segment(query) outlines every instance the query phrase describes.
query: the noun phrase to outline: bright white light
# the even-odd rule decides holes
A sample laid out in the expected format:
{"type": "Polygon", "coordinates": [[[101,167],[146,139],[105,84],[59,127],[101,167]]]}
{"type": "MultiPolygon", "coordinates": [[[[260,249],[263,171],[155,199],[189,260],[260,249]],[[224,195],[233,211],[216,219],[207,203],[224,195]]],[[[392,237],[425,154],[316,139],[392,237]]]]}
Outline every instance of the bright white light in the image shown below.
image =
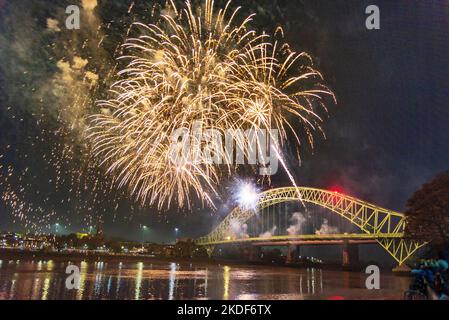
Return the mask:
{"type": "Polygon", "coordinates": [[[257,206],[259,199],[259,193],[255,186],[252,184],[245,182],[242,183],[238,185],[238,191],[236,195],[237,201],[239,205],[242,209],[248,210],[252,209],[253,210],[257,208],[257,206]]]}

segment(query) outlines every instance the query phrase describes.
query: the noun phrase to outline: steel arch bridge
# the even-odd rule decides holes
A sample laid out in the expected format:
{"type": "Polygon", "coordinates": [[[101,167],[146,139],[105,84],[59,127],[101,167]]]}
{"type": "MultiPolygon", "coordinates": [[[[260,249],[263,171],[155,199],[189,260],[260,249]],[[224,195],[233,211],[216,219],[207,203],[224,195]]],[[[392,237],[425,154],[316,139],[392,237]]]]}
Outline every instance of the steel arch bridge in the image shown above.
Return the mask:
{"type": "Polygon", "coordinates": [[[379,207],[364,201],[339,193],[320,189],[304,187],[285,187],[266,191],[260,194],[256,210],[243,210],[238,207],[233,210],[211,233],[206,236],[196,239],[195,243],[211,248],[217,244],[251,242],[264,242],[271,241],[308,239],[306,240],[322,239],[324,235],[300,235],[294,236],[290,235],[265,238],[236,238],[231,229],[231,224],[236,222],[243,224],[260,211],[273,205],[290,201],[297,201],[314,204],[327,209],[347,220],[360,229],[361,234],[328,235],[324,237],[348,239],[357,239],[361,238],[374,240],[378,243],[401,265],[426,243],[403,238],[406,223],[404,214],[379,207]]]}

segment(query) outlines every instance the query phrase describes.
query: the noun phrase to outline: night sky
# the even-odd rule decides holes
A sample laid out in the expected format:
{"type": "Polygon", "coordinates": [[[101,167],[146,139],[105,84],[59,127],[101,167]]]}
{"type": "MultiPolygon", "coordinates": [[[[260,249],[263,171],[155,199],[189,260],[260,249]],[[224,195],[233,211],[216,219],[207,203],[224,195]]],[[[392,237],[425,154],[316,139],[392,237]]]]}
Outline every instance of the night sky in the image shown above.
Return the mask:
{"type": "MultiPolygon", "coordinates": [[[[329,117],[324,126],[327,138],[318,140],[313,151],[305,145],[301,147],[302,161],[300,166],[291,147],[285,156],[299,185],[323,188],[340,188],[346,193],[385,207],[401,211],[410,195],[424,183],[439,173],[449,169],[449,1],[393,1],[309,0],[293,1],[233,1],[233,6],[242,5],[244,13],[257,12],[255,28],[271,33],[279,23],[284,27],[286,38],[293,48],[311,53],[337,98],[337,105],[329,107],[329,117]],[[365,26],[365,8],[371,4],[379,5],[381,15],[381,30],[367,30],[365,26]]],[[[88,30],[72,31],[63,30],[64,7],[78,1],[0,0],[0,150],[3,175],[7,175],[6,166],[11,165],[19,172],[27,168],[33,177],[23,193],[27,203],[57,212],[47,223],[60,221],[68,225],[66,232],[81,230],[94,221],[96,211],[104,215],[106,235],[140,240],[139,225],[144,224],[152,228],[147,240],[158,241],[172,241],[175,236],[173,229],[178,226],[181,237],[196,237],[209,232],[226,214],[233,205],[227,202],[215,212],[207,209],[195,209],[191,212],[176,210],[160,213],[155,208],[139,208],[120,192],[108,191],[89,210],[89,219],[83,209],[74,209],[75,201],[91,201],[90,187],[79,193],[70,204],[60,201],[73,192],[69,186],[63,184],[56,194],[52,189],[53,183],[47,183],[54,167],[44,168],[42,155],[67,142],[66,138],[54,141],[51,132],[57,129],[57,110],[61,104],[73,102],[71,92],[54,88],[63,70],[56,63],[62,59],[72,59],[75,55],[88,58],[87,68],[99,76],[97,83],[100,89],[92,94],[91,101],[101,98],[104,75],[112,58],[113,46],[121,43],[129,23],[135,20],[145,22],[149,1],[137,1],[132,18],[127,12],[131,0],[100,1],[94,11],[95,23],[104,26],[111,22],[101,51],[95,49],[96,34],[88,30]],[[36,115],[45,109],[46,133],[38,144],[30,143],[30,137],[42,131],[36,125],[36,115]],[[50,30],[47,18],[59,20],[60,31],[50,30]],[[83,38],[92,40],[82,48],[83,38]]],[[[21,224],[13,221],[10,207],[0,200],[0,230],[22,230],[21,224]]],[[[281,171],[273,180],[273,187],[291,185],[281,171]]],[[[225,199],[231,182],[224,182],[221,192],[225,199]]],[[[74,161],[63,166],[78,166],[80,162],[74,161]]],[[[4,192],[5,186],[0,185],[0,192],[4,192]]],[[[16,183],[13,188],[20,189],[20,184],[16,183]]]]}

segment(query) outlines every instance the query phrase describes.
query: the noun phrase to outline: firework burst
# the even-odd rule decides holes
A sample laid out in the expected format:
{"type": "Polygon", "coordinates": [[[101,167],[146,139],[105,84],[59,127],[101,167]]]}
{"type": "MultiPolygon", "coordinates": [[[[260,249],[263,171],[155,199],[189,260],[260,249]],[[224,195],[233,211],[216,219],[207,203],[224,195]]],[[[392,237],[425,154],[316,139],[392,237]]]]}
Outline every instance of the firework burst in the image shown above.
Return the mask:
{"type": "MultiPolygon", "coordinates": [[[[288,45],[265,34],[260,34],[250,28],[253,15],[237,22],[239,8],[231,12],[229,1],[225,7],[217,10],[212,0],[206,0],[200,8],[195,8],[187,1],[180,10],[171,2],[158,14],[156,9],[153,18],[158,22],[148,25],[137,23],[133,25],[140,35],[128,39],[124,45],[125,55],[119,59],[126,61],[126,67],[118,73],[118,81],[112,86],[110,99],[98,102],[102,112],[91,116],[88,134],[95,156],[106,166],[114,181],[121,187],[127,187],[134,197],[145,204],[156,204],[160,208],[176,203],[180,207],[191,205],[192,195],[196,195],[204,203],[213,206],[213,198],[222,177],[234,173],[237,168],[228,161],[226,166],[189,161],[178,164],[170,162],[171,138],[176,129],[187,128],[192,134],[191,139],[196,139],[192,132],[193,126],[199,123],[203,130],[212,129],[222,132],[226,130],[263,130],[277,129],[280,137],[279,145],[275,146],[278,157],[290,131],[299,145],[304,138],[313,145],[313,133],[321,130],[322,119],[319,115],[319,110],[325,110],[326,97],[334,98],[333,94],[323,83],[323,77],[313,66],[311,58],[307,54],[293,52],[288,45]]],[[[250,151],[243,141],[236,141],[247,157],[250,151]]]]}

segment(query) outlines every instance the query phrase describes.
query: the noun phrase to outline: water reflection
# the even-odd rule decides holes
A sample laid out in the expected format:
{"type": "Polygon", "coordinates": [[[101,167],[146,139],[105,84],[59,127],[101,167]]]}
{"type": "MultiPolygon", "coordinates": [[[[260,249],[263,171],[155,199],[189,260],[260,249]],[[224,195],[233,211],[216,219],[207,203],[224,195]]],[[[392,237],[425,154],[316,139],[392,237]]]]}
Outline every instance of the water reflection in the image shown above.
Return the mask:
{"type": "Polygon", "coordinates": [[[85,284],[87,271],[88,264],[84,261],[83,260],[80,264],[80,287],[78,291],[77,292],[77,299],[82,301],[85,288],[85,284]]]}
{"type": "Polygon", "coordinates": [[[14,278],[11,282],[10,292],[9,299],[13,299],[15,293],[16,281],[14,278]]]}
{"type": "Polygon", "coordinates": [[[169,300],[173,300],[174,298],[175,289],[176,285],[176,273],[177,267],[176,263],[172,263],[170,264],[169,283],[169,293],[168,298],[169,300]]]}
{"type": "Polygon", "coordinates": [[[134,300],[139,300],[140,298],[140,293],[142,282],[143,267],[143,263],[141,262],[140,261],[137,265],[136,285],[135,290],[134,300]]]}
{"type": "Polygon", "coordinates": [[[340,295],[349,298],[401,298],[408,285],[407,279],[386,275],[381,278],[381,290],[364,290],[365,273],[357,273],[330,271],[313,268],[301,269],[280,267],[248,266],[223,266],[211,264],[183,264],[159,262],[148,263],[104,262],[73,261],[69,263],[58,261],[38,261],[0,260],[0,299],[34,299],[38,300],[65,299],[223,299],[325,299],[334,295],[340,295]],[[80,269],[80,290],[67,290],[65,286],[66,277],[65,270],[68,264],[77,264],[80,269]]]}
{"type": "Polygon", "coordinates": [[[42,292],[42,300],[46,300],[48,299],[48,295],[49,289],[51,278],[46,278],[44,281],[44,286],[42,292]]]}
{"type": "Polygon", "coordinates": [[[228,266],[224,266],[223,269],[223,285],[224,289],[223,298],[224,300],[228,300],[229,298],[229,290],[230,272],[230,267],[228,266]]]}
{"type": "Polygon", "coordinates": [[[207,297],[208,295],[208,270],[206,267],[205,273],[204,288],[204,297],[207,297]]]}

